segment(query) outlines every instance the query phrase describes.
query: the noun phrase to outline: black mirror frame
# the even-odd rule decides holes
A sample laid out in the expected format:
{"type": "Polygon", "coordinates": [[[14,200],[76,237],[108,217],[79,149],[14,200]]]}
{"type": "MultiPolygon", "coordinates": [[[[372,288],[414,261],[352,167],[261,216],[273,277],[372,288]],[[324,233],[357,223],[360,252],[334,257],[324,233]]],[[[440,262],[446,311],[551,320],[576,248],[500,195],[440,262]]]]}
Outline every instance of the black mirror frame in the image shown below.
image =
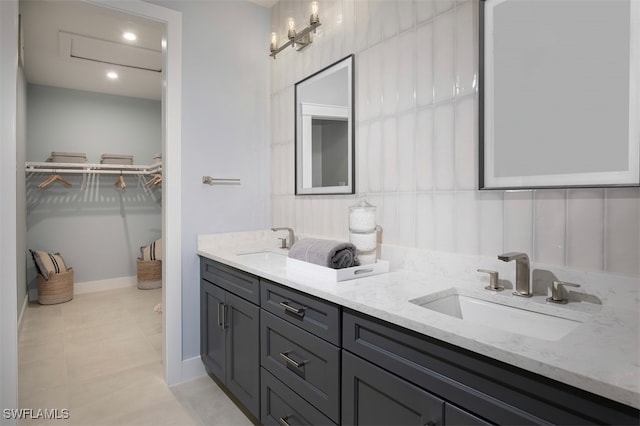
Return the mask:
{"type": "Polygon", "coordinates": [[[307,77],[295,83],[294,88],[294,195],[298,196],[315,195],[351,195],[356,193],[356,149],[355,124],[356,120],[355,109],[355,54],[351,54],[327,66],[307,77]],[[299,143],[298,138],[298,95],[297,86],[332,68],[346,60],[351,60],[351,73],[350,77],[351,91],[350,95],[351,99],[350,112],[351,116],[349,124],[350,126],[349,132],[351,133],[351,171],[350,175],[351,183],[349,191],[341,192],[315,192],[311,193],[298,191],[298,147],[299,143]]]}

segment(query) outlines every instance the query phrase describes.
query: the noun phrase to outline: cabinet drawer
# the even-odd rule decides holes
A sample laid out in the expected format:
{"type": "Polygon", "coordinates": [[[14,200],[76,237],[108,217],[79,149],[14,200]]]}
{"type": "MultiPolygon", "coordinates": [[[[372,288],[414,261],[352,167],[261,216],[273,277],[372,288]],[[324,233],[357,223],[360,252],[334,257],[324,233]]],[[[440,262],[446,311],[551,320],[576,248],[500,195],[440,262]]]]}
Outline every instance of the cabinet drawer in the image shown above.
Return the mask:
{"type": "Polygon", "coordinates": [[[264,425],[283,426],[287,424],[292,425],[319,425],[336,426],[331,420],[295,393],[265,369],[261,368],[261,415],[260,420],[264,425]]]}
{"type": "Polygon", "coordinates": [[[338,423],[339,417],[340,385],[340,349],[321,339],[261,309],[261,365],[306,400],[334,421],[338,423]]]}
{"type": "Polygon", "coordinates": [[[463,410],[459,408],[447,403],[445,406],[445,424],[448,426],[491,426],[492,424],[485,421],[479,418],[474,415],[463,410]]]}
{"type": "Polygon", "coordinates": [[[280,286],[263,279],[261,286],[261,307],[281,318],[309,332],[338,346],[340,345],[340,308],[328,302],[320,300],[280,286]]]}
{"type": "Polygon", "coordinates": [[[417,426],[430,425],[443,425],[443,419],[444,401],[409,382],[343,350],[343,375],[342,382],[344,399],[342,408],[344,425],[413,425],[417,426]]]}
{"type": "Polygon", "coordinates": [[[209,259],[201,257],[201,277],[206,280],[217,285],[222,288],[257,305],[259,304],[259,278],[250,274],[209,259]]]}

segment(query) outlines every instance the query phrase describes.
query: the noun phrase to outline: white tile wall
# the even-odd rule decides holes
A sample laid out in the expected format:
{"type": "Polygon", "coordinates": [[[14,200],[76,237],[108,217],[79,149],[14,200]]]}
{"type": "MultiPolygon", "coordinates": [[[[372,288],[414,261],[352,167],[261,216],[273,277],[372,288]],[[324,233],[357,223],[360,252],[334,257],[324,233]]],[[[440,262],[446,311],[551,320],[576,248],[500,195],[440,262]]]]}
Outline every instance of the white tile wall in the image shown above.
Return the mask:
{"type": "Polygon", "coordinates": [[[566,216],[567,190],[549,190],[547,191],[536,191],[534,194],[534,229],[543,229],[546,231],[537,233],[534,243],[533,256],[539,262],[550,264],[565,265],[566,216]]]}
{"type": "Polygon", "coordinates": [[[567,266],[588,270],[604,270],[604,190],[600,189],[571,190],[568,195],[566,245],[566,262],[567,266]]]}
{"type": "MultiPolygon", "coordinates": [[[[311,46],[299,52],[289,49],[272,62],[271,89],[271,116],[272,224],[293,226],[298,233],[348,239],[347,208],[363,197],[377,207],[377,221],[383,227],[382,242],[405,246],[491,256],[510,250],[525,250],[534,261],[585,270],[604,271],[634,277],[640,276],[640,188],[514,191],[478,191],[477,84],[478,0],[318,0],[322,24],[311,46]],[[294,196],[294,147],[293,98],[295,82],[351,53],[355,53],[356,85],[356,196],[294,196]]],[[[300,27],[308,20],[308,2],[299,0],[280,0],[272,9],[272,31],[276,31],[280,40],[286,39],[286,18],[293,16],[300,27]]],[[[268,33],[265,37],[265,56],[269,38],[268,33]]]]}

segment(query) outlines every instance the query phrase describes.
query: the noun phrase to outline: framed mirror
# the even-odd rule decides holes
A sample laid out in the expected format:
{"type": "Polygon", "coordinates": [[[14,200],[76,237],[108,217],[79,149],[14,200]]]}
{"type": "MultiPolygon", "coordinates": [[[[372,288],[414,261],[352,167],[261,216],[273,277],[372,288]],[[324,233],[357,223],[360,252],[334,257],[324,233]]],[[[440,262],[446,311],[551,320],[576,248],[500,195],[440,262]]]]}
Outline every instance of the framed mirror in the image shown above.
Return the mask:
{"type": "Polygon", "coordinates": [[[354,101],[354,56],[351,55],[304,79],[295,84],[295,195],[332,194],[355,194],[354,101]]]}
{"type": "Polygon", "coordinates": [[[621,186],[640,186],[640,2],[633,0],[594,0],[586,1],[564,0],[482,0],[480,6],[480,189],[621,186]]]}

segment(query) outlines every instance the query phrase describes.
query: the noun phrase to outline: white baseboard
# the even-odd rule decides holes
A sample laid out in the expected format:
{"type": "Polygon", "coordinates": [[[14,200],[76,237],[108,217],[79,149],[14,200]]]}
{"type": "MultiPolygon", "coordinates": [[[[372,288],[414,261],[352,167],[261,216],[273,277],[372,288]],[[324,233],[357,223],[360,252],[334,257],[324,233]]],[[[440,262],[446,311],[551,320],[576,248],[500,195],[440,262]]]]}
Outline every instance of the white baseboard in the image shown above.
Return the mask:
{"type": "Polygon", "coordinates": [[[101,280],[77,283],[79,282],[74,283],[74,295],[97,292],[122,288],[137,286],[137,276],[131,276],[129,277],[121,277],[110,279],[101,280]]]}
{"type": "Polygon", "coordinates": [[[24,314],[29,300],[29,296],[27,293],[24,298],[23,304],[18,318],[18,338],[19,338],[21,331],[21,330],[23,319],[24,314]]]}
{"type": "Polygon", "coordinates": [[[182,375],[180,383],[195,379],[201,377],[206,376],[207,374],[203,364],[200,355],[189,359],[182,360],[182,375]]]}

